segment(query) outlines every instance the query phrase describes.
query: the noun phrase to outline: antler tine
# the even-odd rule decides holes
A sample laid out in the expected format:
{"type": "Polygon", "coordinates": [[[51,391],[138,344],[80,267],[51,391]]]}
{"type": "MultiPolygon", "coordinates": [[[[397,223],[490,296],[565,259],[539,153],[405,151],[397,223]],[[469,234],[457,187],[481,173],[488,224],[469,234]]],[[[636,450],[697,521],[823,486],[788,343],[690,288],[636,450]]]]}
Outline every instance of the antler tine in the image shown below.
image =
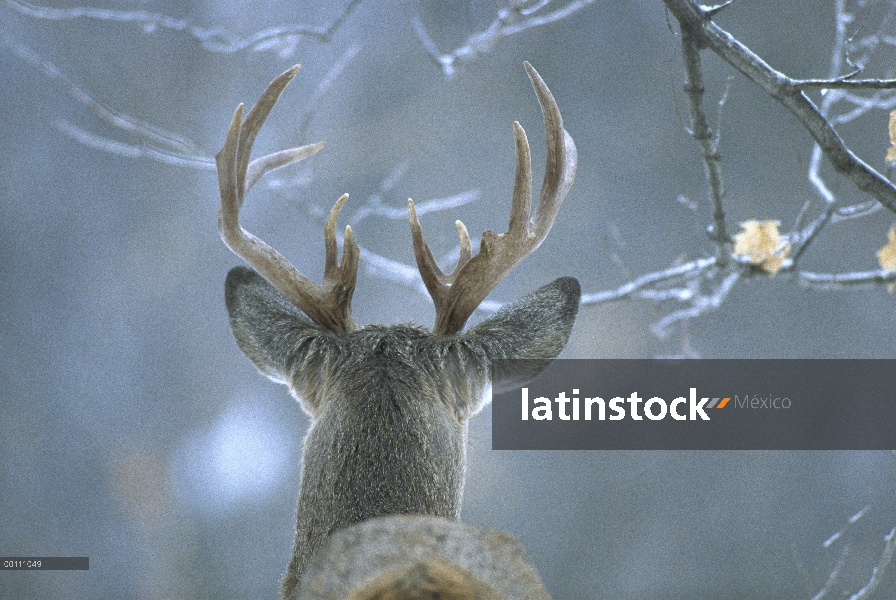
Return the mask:
{"type": "Polygon", "coordinates": [[[523,259],[540,246],[548,234],[563,200],[574,180],[577,162],[577,152],[572,138],[563,128],[560,111],[550,91],[535,69],[526,61],[525,66],[543,112],[547,143],[547,162],[540,197],[534,216],[530,220],[532,188],[530,148],[525,132],[518,122],[513,122],[516,151],[516,172],[508,231],[502,235],[486,229],[482,234],[479,254],[470,257],[470,251],[464,252],[464,238],[469,239],[463,224],[457,221],[462,250],[458,265],[450,275],[445,275],[436,264],[429,246],[425,242],[413,203],[409,199],[409,217],[418,268],[435,305],[437,318],[433,333],[451,335],[461,330],[469,317],[495,286],[523,259]]]}
{"type": "Polygon", "coordinates": [[[338,216],[349,195],[344,193],[337,201],[329,213],[325,226],[325,271],[323,280],[324,284],[336,285],[338,290],[348,291],[354,289],[357,273],[360,251],[354,240],[351,225],[345,227],[343,257],[341,265],[337,265],[338,257],[338,251],[335,230],[338,216]]]}
{"type": "Polygon", "coordinates": [[[461,268],[472,257],[472,249],[470,237],[464,224],[458,219],[455,224],[458,233],[460,250],[458,260],[454,270],[449,274],[443,273],[437,264],[430,248],[425,241],[413,201],[410,197],[408,201],[409,217],[412,233],[412,238],[419,269],[424,282],[431,294],[433,286],[452,284],[461,268]],[[425,268],[419,266],[421,260],[425,263],[425,268]]]}
{"type": "Polygon", "coordinates": [[[533,220],[539,240],[533,250],[545,239],[556,217],[559,207],[574,182],[577,165],[577,151],[573,139],[563,127],[560,111],[548,87],[538,73],[529,63],[524,64],[543,111],[546,136],[547,153],[546,168],[539,199],[533,220]]]}
{"type": "Polygon", "coordinates": [[[531,208],[532,183],[531,160],[530,148],[525,131],[518,121],[513,122],[516,152],[516,170],[509,225],[508,231],[521,232],[527,232],[531,208]]]}
{"type": "Polygon", "coordinates": [[[236,159],[237,189],[240,199],[240,207],[246,191],[246,174],[252,147],[258,132],[268,116],[285,88],[298,72],[300,65],[295,65],[276,78],[268,86],[259,99],[246,116],[240,127],[236,159]]]}
{"type": "Polygon", "coordinates": [[[254,184],[266,173],[305,158],[319,151],[325,144],[320,143],[282,151],[249,162],[252,146],[259,131],[280,95],[300,68],[296,65],[279,76],[268,87],[243,120],[243,104],[239,105],[232,119],[224,146],[216,156],[221,202],[218,225],[222,239],[229,248],[254,268],[291,302],[305,313],[317,324],[335,332],[345,332],[356,328],[351,313],[351,301],[357,274],[359,250],[353,239],[350,227],[346,228],[342,263],[338,266],[335,227],[338,215],[348,196],[344,195],[336,203],[330,213],[324,230],[326,250],[324,285],[315,284],[302,275],[290,262],[266,243],[242,228],[238,216],[245,196],[254,184]]]}

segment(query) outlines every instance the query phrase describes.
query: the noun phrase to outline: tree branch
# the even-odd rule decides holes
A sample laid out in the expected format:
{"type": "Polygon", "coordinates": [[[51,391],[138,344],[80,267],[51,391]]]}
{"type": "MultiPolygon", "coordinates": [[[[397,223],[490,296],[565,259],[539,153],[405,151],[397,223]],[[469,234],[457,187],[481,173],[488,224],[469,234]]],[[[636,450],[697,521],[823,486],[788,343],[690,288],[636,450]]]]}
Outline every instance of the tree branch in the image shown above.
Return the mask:
{"type": "Polygon", "coordinates": [[[796,116],[820,146],[836,171],[850,179],[859,189],[872,195],[890,210],[896,213],[896,186],[855,155],[844,143],[828,120],[823,117],[816,106],[802,91],[797,82],[774,69],[727,32],[713,23],[703,9],[690,0],[663,0],[666,6],[679,22],[682,29],[695,38],[700,45],[711,50],[763,89],[796,116]]]}
{"type": "Polygon", "coordinates": [[[295,46],[295,39],[299,37],[310,37],[327,43],[363,0],[351,0],[346,6],[329,24],[320,26],[300,25],[284,25],[265,29],[243,37],[238,36],[221,28],[208,28],[199,26],[186,19],[176,19],[163,14],[144,11],[123,11],[85,7],[77,7],[57,9],[15,0],[6,0],[7,6],[28,17],[47,20],[71,20],[83,18],[97,20],[139,24],[146,33],[161,29],[187,32],[207,50],[212,52],[233,53],[249,49],[257,51],[276,50],[285,58],[291,55],[295,46]]]}
{"type": "Polygon", "coordinates": [[[548,4],[551,0],[541,0],[531,7],[525,7],[522,0],[511,0],[510,5],[499,10],[495,18],[485,30],[469,36],[463,45],[447,53],[441,53],[421,22],[417,17],[412,20],[417,35],[427,52],[440,67],[445,77],[450,79],[456,71],[455,62],[471,60],[489,51],[498,40],[532,28],[562,20],[594,2],[594,0],[575,0],[552,12],[540,15],[530,16],[548,4]]]}
{"type": "Polygon", "coordinates": [[[896,80],[892,79],[863,79],[859,80],[841,79],[832,80],[830,79],[809,79],[805,80],[791,80],[790,85],[802,89],[896,89],[896,80]]]}
{"type": "Polygon", "coordinates": [[[682,30],[681,39],[682,50],[686,71],[686,84],[684,89],[689,101],[691,124],[691,136],[700,144],[713,211],[713,226],[710,237],[717,244],[717,254],[719,267],[725,267],[727,262],[729,236],[727,232],[723,202],[725,192],[721,167],[721,156],[718,151],[718,145],[708,125],[702,103],[704,92],[700,54],[700,50],[696,41],[686,30],[682,30]]]}

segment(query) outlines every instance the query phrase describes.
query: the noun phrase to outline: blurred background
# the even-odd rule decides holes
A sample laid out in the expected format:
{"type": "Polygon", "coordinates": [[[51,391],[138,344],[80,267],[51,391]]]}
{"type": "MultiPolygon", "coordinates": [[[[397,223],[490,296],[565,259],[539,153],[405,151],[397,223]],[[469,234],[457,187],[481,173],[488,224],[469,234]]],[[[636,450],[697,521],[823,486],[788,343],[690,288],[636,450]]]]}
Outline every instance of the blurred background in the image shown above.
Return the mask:
{"type": "MultiPolygon", "coordinates": [[[[548,82],[579,151],[579,173],[546,243],[492,292],[491,301],[510,301],[561,275],[574,275],[588,294],[615,288],[640,275],[714,253],[705,233],[711,211],[697,145],[688,135],[679,40],[660,0],[596,1],[564,19],[500,38],[447,78],[418,32],[446,54],[488,28],[504,5],[496,0],[417,0],[342,2],[96,1],[94,18],[69,10],[81,4],[58,0],[42,11],[14,2],[0,3],[0,385],[0,556],[90,556],[89,572],[0,572],[0,598],[274,598],[292,549],[302,440],[310,421],[286,390],[261,376],[237,348],[230,331],[222,293],[226,271],[241,262],[221,243],[215,226],[219,202],[216,177],[208,161],[220,147],[237,103],[252,104],[271,79],[296,62],[304,64],[257,139],[255,156],[326,139],[324,151],[256,185],[242,212],[242,222],[317,282],[323,274],[322,216],[343,192],[352,194],[341,218],[372,258],[361,265],[353,306],[358,323],[433,322],[433,305],[399,265],[414,265],[405,199],[449,205],[420,217],[436,256],[449,257],[457,242],[453,221],[461,218],[475,237],[486,228],[505,231],[514,173],[512,120],[519,120],[529,133],[537,185],[544,167],[544,138],[540,110],[521,63],[528,59],[548,82]],[[216,46],[282,25],[326,26],[342,15],[329,39],[281,36],[240,49],[216,46]],[[103,121],[82,94],[144,126],[132,133],[103,121]],[[148,19],[114,17],[144,10],[148,19]]],[[[851,548],[837,593],[856,591],[868,580],[896,520],[896,457],[882,452],[492,452],[488,409],[471,421],[463,520],[518,535],[555,598],[810,598],[820,590],[846,542],[851,548]],[[825,551],[821,544],[867,506],[864,516],[825,551]]],[[[808,291],[783,274],[739,282],[718,309],[678,324],[660,339],[650,326],[679,307],[637,299],[582,308],[565,358],[645,358],[674,355],[714,358],[892,358],[896,311],[885,287],[831,292],[808,291]]],[[[720,123],[729,229],[748,219],[776,219],[789,226],[815,190],[805,178],[813,142],[793,116],[709,52],[703,54],[709,119],[715,128],[716,102],[728,91],[720,123]]],[[[736,3],[715,20],[781,72],[797,78],[825,77],[830,66],[837,3],[823,0],[736,3]]],[[[894,217],[886,210],[829,227],[804,257],[803,268],[823,272],[871,270],[894,217]]],[[[886,111],[875,111],[839,129],[852,150],[880,171],[888,143],[886,111]]],[[[845,205],[870,199],[828,171],[828,183],[845,205]]],[[[879,593],[884,597],[896,590],[892,572],[879,593]]]]}

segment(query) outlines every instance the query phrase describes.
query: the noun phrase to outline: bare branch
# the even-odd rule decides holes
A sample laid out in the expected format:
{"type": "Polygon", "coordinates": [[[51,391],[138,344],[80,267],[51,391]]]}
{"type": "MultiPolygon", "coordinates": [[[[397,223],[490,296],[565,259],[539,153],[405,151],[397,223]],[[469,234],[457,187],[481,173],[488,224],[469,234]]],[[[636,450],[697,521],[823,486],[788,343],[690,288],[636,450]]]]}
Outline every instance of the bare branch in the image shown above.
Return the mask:
{"type": "Polygon", "coordinates": [[[896,281],[896,270],[878,270],[874,271],[841,273],[818,273],[801,271],[797,273],[800,283],[809,287],[817,289],[830,290],[853,288],[859,286],[864,286],[886,284],[891,284],[896,281]]]}
{"type": "Polygon", "coordinates": [[[120,142],[93,134],[63,119],[59,119],[54,124],[56,129],[82,145],[109,153],[129,158],[147,158],[164,164],[210,171],[215,171],[215,162],[213,158],[192,154],[169,151],[147,146],[139,146],[120,142]]]}
{"type": "Polygon", "coordinates": [[[697,317],[705,313],[718,308],[723,303],[731,289],[742,275],[738,270],[727,274],[721,283],[710,296],[700,295],[695,297],[691,307],[674,312],[666,316],[650,328],[658,338],[664,338],[667,334],[670,326],[680,321],[697,317]]]}
{"type": "Polygon", "coordinates": [[[659,284],[676,279],[697,277],[705,274],[718,263],[714,256],[693,261],[661,271],[643,275],[613,290],[581,295],[581,305],[595,305],[630,297],[659,284]]]}
{"type": "Polygon", "coordinates": [[[813,147],[812,155],[809,168],[808,176],[809,180],[826,203],[833,205],[836,201],[834,194],[820,175],[821,161],[823,154],[821,147],[816,143],[813,147]]]}
{"type": "Polygon", "coordinates": [[[791,258],[794,264],[817,237],[830,220],[835,211],[832,203],[820,215],[807,226],[796,236],[791,238],[792,247],[791,258]]]}
{"type": "Polygon", "coordinates": [[[455,74],[456,63],[470,61],[490,51],[499,40],[535,27],[541,26],[561,20],[592,4],[595,0],[574,0],[565,6],[547,14],[532,16],[536,12],[549,4],[551,0],[542,0],[532,7],[525,7],[523,2],[512,0],[511,4],[499,10],[494,20],[484,31],[471,35],[463,45],[447,53],[441,53],[420,20],[415,17],[413,23],[416,32],[424,48],[442,70],[445,77],[450,78],[455,74]]]}
{"type": "Polygon", "coordinates": [[[725,9],[734,4],[735,0],[728,0],[720,4],[714,6],[706,7],[705,8],[706,13],[711,17],[716,15],[720,13],[725,9]]]}
{"type": "Polygon", "coordinates": [[[724,268],[727,262],[727,245],[730,240],[727,232],[723,202],[725,193],[717,141],[708,125],[702,102],[704,90],[700,57],[700,50],[693,36],[686,30],[682,30],[681,41],[686,71],[686,79],[685,92],[688,97],[691,121],[690,131],[692,136],[699,144],[701,148],[707,182],[713,209],[713,225],[710,238],[716,243],[719,267],[724,268]]]}
{"type": "Polygon", "coordinates": [[[832,218],[832,223],[867,216],[876,212],[882,208],[881,204],[875,201],[869,201],[848,206],[840,207],[836,209],[832,218]]]}
{"type": "Polygon", "coordinates": [[[858,89],[862,90],[869,89],[896,89],[896,80],[892,79],[862,79],[858,80],[842,79],[833,80],[823,79],[808,79],[806,80],[793,80],[789,83],[795,87],[802,89],[820,89],[824,90],[837,89],[858,89]]]}
{"type": "MultiPolygon", "coordinates": [[[[146,158],[169,165],[206,170],[215,170],[215,161],[213,157],[200,154],[195,143],[186,138],[115,111],[94,99],[91,95],[75,84],[53,64],[23,44],[2,35],[0,42],[16,55],[56,83],[73,99],[94,114],[103,123],[140,139],[140,144],[125,143],[92,133],[63,119],[57,120],[54,124],[57,130],[85,146],[128,158],[146,158]]],[[[323,79],[305,110],[305,116],[299,129],[299,133],[305,132],[323,98],[347,66],[360,50],[359,44],[353,44],[344,53],[323,79]]],[[[292,163],[287,154],[279,154],[267,158],[271,160],[286,160],[288,165],[292,163]]],[[[278,167],[271,167],[264,172],[269,172],[278,167]]]]}
{"type": "Polygon", "coordinates": [[[848,556],[850,551],[850,547],[847,543],[841,552],[837,562],[831,571],[825,583],[821,589],[811,600],[823,600],[832,589],[837,581],[848,556]]]}
{"type": "Polygon", "coordinates": [[[300,136],[304,136],[321,102],[336,81],[342,74],[346,68],[361,50],[361,44],[352,44],[343,54],[340,58],[329,70],[320,82],[317,87],[314,94],[308,102],[305,110],[306,114],[299,127],[298,132],[300,136]]]}
{"type": "Polygon", "coordinates": [[[814,104],[790,78],[772,68],[760,57],[710,20],[703,9],[690,0],[664,0],[665,4],[678,20],[683,30],[695,37],[699,44],[706,46],[764,90],[795,115],[816,141],[837,171],[850,179],[859,189],[872,195],[892,211],[896,213],[896,186],[859,158],[847,147],[831,125],[814,104]]]}
{"type": "Polygon", "coordinates": [[[873,569],[872,574],[865,586],[849,598],[849,600],[864,600],[870,597],[879,585],[886,569],[892,560],[894,549],[896,546],[896,528],[893,528],[885,538],[885,546],[877,566],[873,569]]]}
{"type": "Polygon", "coordinates": [[[204,49],[213,52],[234,53],[246,50],[259,51],[275,51],[284,59],[292,55],[299,37],[309,37],[327,43],[363,0],[350,0],[344,9],[327,25],[315,26],[294,24],[268,28],[243,37],[219,28],[208,28],[197,25],[187,19],[175,19],[163,14],[144,11],[123,11],[83,7],[61,9],[51,8],[17,0],[6,0],[7,6],[30,18],[58,21],[63,20],[88,19],[135,24],[148,33],[163,29],[187,33],[199,42],[204,49]]]}
{"type": "Polygon", "coordinates": [[[101,121],[110,126],[143,139],[153,146],[160,153],[164,153],[166,148],[175,155],[195,156],[196,145],[189,140],[172,132],[166,131],[129,116],[114,111],[99,102],[69,79],[51,62],[41,57],[27,46],[3,35],[0,42],[21,59],[36,68],[47,77],[59,85],[70,97],[93,113],[101,121]]]}
{"type": "MultiPolygon", "coordinates": [[[[475,189],[446,197],[415,203],[415,209],[418,216],[430,213],[443,211],[459,207],[479,200],[482,195],[481,190],[475,189]]],[[[376,216],[392,220],[407,219],[408,215],[406,206],[399,208],[383,205],[379,196],[372,196],[366,205],[358,208],[348,221],[353,225],[370,216],[376,216]]]]}

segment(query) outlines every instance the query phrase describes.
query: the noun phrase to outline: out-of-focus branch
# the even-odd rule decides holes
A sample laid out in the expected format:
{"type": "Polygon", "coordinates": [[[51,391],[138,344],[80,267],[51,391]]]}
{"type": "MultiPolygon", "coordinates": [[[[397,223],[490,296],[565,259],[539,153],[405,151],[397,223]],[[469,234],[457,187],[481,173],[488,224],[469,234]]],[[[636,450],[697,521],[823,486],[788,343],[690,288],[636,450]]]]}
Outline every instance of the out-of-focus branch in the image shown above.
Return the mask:
{"type": "Polygon", "coordinates": [[[801,271],[797,273],[800,283],[809,287],[826,290],[845,289],[860,286],[891,284],[896,281],[896,270],[876,270],[874,271],[839,273],[818,273],[801,271]]]}
{"type": "Polygon", "coordinates": [[[77,7],[60,9],[47,7],[16,0],[5,0],[6,5],[23,15],[37,19],[60,21],[61,20],[88,19],[136,24],[148,33],[161,29],[185,32],[198,41],[204,49],[212,52],[233,53],[246,50],[261,51],[275,51],[284,59],[292,55],[299,37],[308,37],[324,42],[328,42],[363,0],[351,0],[329,24],[317,26],[296,24],[272,27],[242,37],[221,28],[208,28],[197,25],[186,19],[176,19],[163,14],[144,11],[123,11],[85,7],[77,7]]]}
{"type": "Polygon", "coordinates": [[[881,582],[886,569],[891,562],[896,544],[896,528],[893,528],[885,538],[885,546],[878,563],[874,568],[871,576],[865,586],[849,598],[849,600],[864,600],[870,598],[881,582]]]}
{"type": "Polygon", "coordinates": [[[689,307],[668,314],[651,327],[656,336],[663,339],[666,335],[670,326],[684,320],[698,317],[705,313],[716,309],[722,304],[741,276],[739,270],[727,274],[711,294],[705,294],[695,295],[694,299],[689,307]]]}
{"type": "Polygon", "coordinates": [[[303,137],[306,134],[312,120],[320,106],[321,102],[326,96],[332,86],[340,77],[348,66],[358,55],[361,50],[361,44],[354,43],[347,48],[339,60],[335,62],[324,77],[320,81],[314,94],[311,98],[305,105],[305,115],[298,129],[298,134],[303,137]]]}
{"type": "MultiPolygon", "coordinates": [[[[884,538],[884,547],[877,565],[872,570],[870,577],[863,587],[855,593],[849,596],[849,600],[866,600],[871,597],[881,582],[886,569],[892,561],[893,555],[896,548],[896,528],[893,528],[884,538]]],[[[850,549],[850,544],[846,544],[841,552],[837,563],[829,574],[821,590],[811,600],[823,600],[828,597],[833,590],[841,573],[850,549]]],[[[848,528],[864,516],[870,508],[866,507],[850,518],[839,531],[824,542],[823,546],[827,550],[837,541],[848,528]]],[[[838,589],[838,595],[845,597],[844,593],[838,589]]]]}
{"type": "MultiPolygon", "coordinates": [[[[428,213],[445,211],[478,201],[482,195],[481,190],[474,189],[444,198],[434,199],[415,203],[415,209],[418,216],[428,213]]],[[[407,207],[397,207],[384,205],[377,194],[369,198],[367,203],[356,210],[349,220],[350,224],[355,225],[360,221],[370,216],[376,216],[387,219],[396,220],[407,220],[407,207]]]]}
{"type": "MultiPolygon", "coordinates": [[[[101,103],[73,82],[50,61],[42,57],[25,45],[8,37],[0,36],[0,43],[62,88],[67,95],[90,111],[100,121],[126,134],[132,135],[140,141],[136,144],[123,142],[95,134],[63,119],[54,120],[54,125],[57,130],[83,145],[109,153],[130,158],[144,158],[170,165],[211,171],[215,170],[215,159],[202,154],[195,143],[182,136],[159,128],[118,112],[101,103]]],[[[356,57],[361,47],[354,43],[344,53],[318,85],[315,93],[305,110],[299,133],[304,134],[320,106],[322,100],[349,63],[356,57]]]]}
{"type": "Polygon", "coordinates": [[[417,35],[426,51],[441,68],[445,77],[450,78],[455,74],[456,63],[472,60],[490,51],[499,40],[532,28],[562,20],[591,4],[595,0],[574,0],[562,7],[544,14],[535,14],[540,10],[550,4],[550,0],[540,0],[530,7],[522,0],[512,0],[510,5],[500,9],[491,24],[483,31],[470,35],[463,45],[447,53],[440,52],[436,44],[429,35],[419,18],[415,18],[413,22],[417,35]]]}
{"type": "Polygon", "coordinates": [[[845,564],[850,552],[850,547],[847,543],[841,552],[837,562],[829,574],[827,579],[821,590],[811,599],[813,600],[823,600],[834,587],[845,564]]]}
{"type": "MultiPolygon", "coordinates": [[[[643,275],[612,290],[601,292],[583,294],[581,300],[582,305],[594,305],[629,298],[647,290],[654,290],[659,285],[669,281],[700,277],[717,264],[717,260],[714,256],[700,259],[660,271],[643,275]]],[[[691,298],[691,293],[682,292],[676,296],[683,301],[691,298]]]]}
{"type": "Polygon", "coordinates": [[[129,158],[144,158],[175,166],[211,171],[215,171],[215,163],[213,157],[206,157],[192,153],[184,153],[152,146],[128,144],[93,134],[63,119],[59,119],[54,124],[56,129],[82,145],[108,153],[129,158]]]}
{"type": "Polygon", "coordinates": [[[43,58],[27,46],[6,36],[1,36],[0,43],[22,60],[34,67],[64,90],[67,95],[93,113],[96,118],[110,126],[124,132],[133,134],[160,148],[164,148],[183,156],[195,154],[196,146],[191,141],[172,132],[166,131],[124,114],[119,113],[102,104],[74,83],[51,62],[43,58]]]}

